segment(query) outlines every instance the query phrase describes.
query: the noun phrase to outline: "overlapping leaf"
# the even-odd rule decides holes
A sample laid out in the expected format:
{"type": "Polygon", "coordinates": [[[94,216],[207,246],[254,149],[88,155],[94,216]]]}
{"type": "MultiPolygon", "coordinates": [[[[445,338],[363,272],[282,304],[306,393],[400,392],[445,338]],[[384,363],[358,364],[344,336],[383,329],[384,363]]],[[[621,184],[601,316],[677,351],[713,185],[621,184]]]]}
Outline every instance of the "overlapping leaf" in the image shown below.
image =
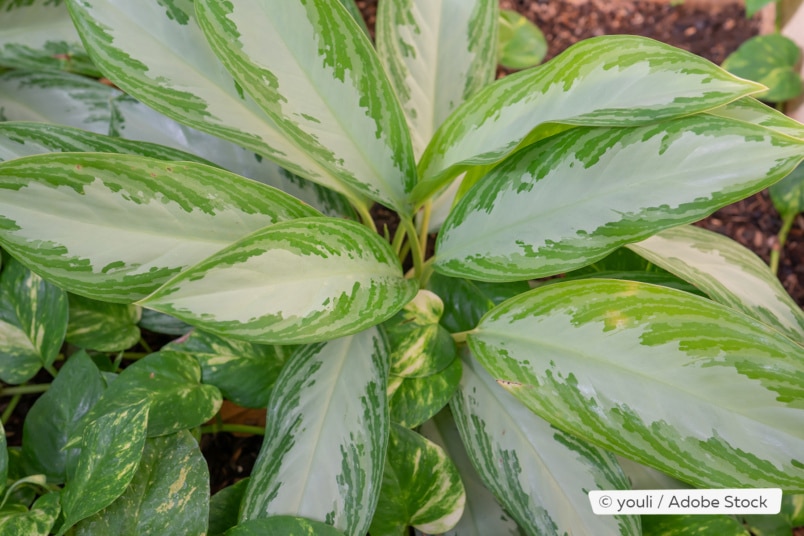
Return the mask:
{"type": "Polygon", "coordinates": [[[668,270],[689,281],[705,292],[714,300],[744,313],[779,330],[794,341],[804,345],[804,313],[787,293],[765,263],[749,250],[734,241],[716,233],[692,226],[683,226],[666,230],[644,241],[627,246],[651,262],[668,270]]]}
{"type": "Polygon", "coordinates": [[[446,405],[455,392],[460,381],[462,368],[460,360],[456,358],[444,369],[428,376],[408,378],[391,375],[389,379],[389,399],[390,415],[393,422],[408,428],[413,428],[422,424],[431,418],[446,405]]]}
{"type": "Polygon", "coordinates": [[[801,51],[798,44],[794,41],[780,33],[773,33],[766,35],[755,36],[742,43],[738,49],[729,55],[723,63],[723,68],[738,76],[758,82],[768,87],[768,90],[756,95],[756,97],[768,102],[783,102],[799,96],[802,92],[802,80],[797,67],[801,58],[801,51]]]}
{"type": "Polygon", "coordinates": [[[24,509],[24,511],[10,513],[5,511],[0,516],[0,530],[4,536],[48,536],[57,520],[61,511],[60,502],[60,493],[52,492],[42,496],[32,505],[30,510],[24,509]]]}
{"type": "Polygon", "coordinates": [[[416,181],[415,166],[409,132],[401,109],[369,40],[340,2],[289,2],[282,0],[244,0],[234,3],[198,0],[195,4],[199,23],[206,35],[212,48],[240,84],[275,123],[277,128],[336,179],[350,189],[403,213],[412,212],[407,198],[416,181]]]}
{"type": "Polygon", "coordinates": [[[715,534],[725,536],[751,536],[751,532],[734,516],[722,515],[652,515],[643,517],[644,521],[644,536],[685,536],[691,534],[715,534]]]}
{"type": "Polygon", "coordinates": [[[804,394],[804,350],[769,327],[718,303],[670,289],[626,281],[587,280],[547,286],[508,300],[487,314],[467,341],[480,362],[502,386],[542,418],[579,437],[701,487],[779,487],[796,493],[804,487],[804,416],[800,402],[804,394]]]}
{"type": "Polygon", "coordinates": [[[238,524],[240,506],[248,484],[249,476],[233,484],[222,489],[213,495],[210,500],[209,509],[209,536],[222,536],[230,529],[238,524]]]}
{"type": "Polygon", "coordinates": [[[179,534],[189,536],[201,536],[206,534],[209,505],[209,473],[206,462],[195,439],[187,431],[175,434],[146,440],[138,467],[125,492],[110,505],[96,514],[80,522],[75,528],[75,536],[137,536],[145,534],[179,534]]]}
{"type": "Polygon", "coordinates": [[[739,79],[697,56],[652,40],[633,36],[603,36],[582,41],[542,66],[507,77],[481,91],[455,111],[439,129],[421,159],[419,169],[422,182],[416,189],[415,200],[421,200],[467,167],[498,162],[517,148],[526,137],[531,142],[541,137],[536,127],[552,123],[603,126],[633,126],[707,110],[762,90],[763,86],[739,79]]]}
{"type": "Polygon", "coordinates": [[[706,113],[726,118],[734,119],[758,125],[783,134],[798,138],[804,138],[804,125],[784,114],[762,103],[751,97],[746,97],[711,110],[706,113]]]}
{"type": "Polygon", "coordinates": [[[141,309],[134,305],[110,303],[94,300],[71,294],[67,297],[69,301],[69,321],[67,327],[66,340],[79,347],[107,352],[121,351],[131,348],[140,340],[140,331],[137,325],[141,316],[141,309]]]}
{"type": "Polygon", "coordinates": [[[377,234],[354,222],[325,218],[305,218],[273,225],[248,236],[182,273],[139,304],[164,312],[215,333],[267,344],[291,344],[315,342],[353,333],[387,320],[415,295],[416,284],[403,278],[401,268],[391,248],[377,234]]]}
{"type": "Polygon", "coordinates": [[[751,124],[704,115],[699,115],[641,127],[622,129],[578,127],[532,145],[500,164],[458,203],[441,230],[437,241],[435,268],[443,274],[489,281],[507,281],[547,276],[578,268],[601,258],[623,244],[637,241],[666,228],[700,219],[719,208],[755,192],[781,179],[804,158],[804,142],[751,124]]]}
{"type": "Polygon", "coordinates": [[[490,0],[404,0],[392,2],[379,2],[377,14],[377,51],[405,113],[411,133],[415,156],[420,156],[436,130],[456,107],[494,79],[496,63],[496,42],[498,2],[490,0]]]}
{"type": "Polygon", "coordinates": [[[474,466],[485,483],[528,534],[588,534],[603,535],[640,534],[639,518],[624,516],[596,516],[589,508],[588,491],[595,489],[628,489],[628,482],[613,455],[555,428],[529,410],[497,384],[467,351],[463,357],[464,371],[459,392],[450,404],[462,438],[474,466]]]}
{"type": "Polygon", "coordinates": [[[510,10],[501,10],[499,23],[498,56],[498,62],[503,66],[510,69],[525,69],[539,64],[544,58],[547,53],[547,43],[541,30],[526,17],[516,11],[510,10]]]}
{"type": "Polygon", "coordinates": [[[250,520],[237,525],[227,532],[225,536],[343,536],[342,532],[325,523],[300,517],[290,516],[274,516],[267,518],[250,520]]]}
{"type": "Polygon", "coordinates": [[[249,233],[278,221],[317,214],[312,208],[279,191],[219,169],[188,162],[172,163],[131,155],[54,153],[17,159],[0,164],[0,245],[24,262],[34,266],[48,279],[73,292],[95,299],[117,302],[130,302],[144,297],[181,270],[209,256],[249,233]]]}
{"type": "Polygon", "coordinates": [[[251,477],[241,510],[241,521],[280,515],[301,516],[327,523],[350,536],[364,536],[374,513],[380,490],[389,427],[385,392],[389,365],[387,343],[376,327],[353,336],[299,348],[284,367],[273,390],[269,404],[265,439],[251,477]]]}

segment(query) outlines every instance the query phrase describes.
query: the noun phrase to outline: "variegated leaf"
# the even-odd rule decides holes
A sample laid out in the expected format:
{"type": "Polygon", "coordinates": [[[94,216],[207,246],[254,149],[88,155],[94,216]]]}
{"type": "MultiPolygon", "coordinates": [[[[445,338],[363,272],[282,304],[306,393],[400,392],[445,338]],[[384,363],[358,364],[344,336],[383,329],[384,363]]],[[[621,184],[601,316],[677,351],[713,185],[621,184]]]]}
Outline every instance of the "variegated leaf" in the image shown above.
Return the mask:
{"type": "Polygon", "coordinates": [[[686,536],[695,534],[706,535],[731,536],[751,536],[752,534],[736,517],[725,515],[643,515],[644,536],[686,536]]]}
{"type": "MultiPolygon", "coordinates": [[[[524,532],[502,507],[491,492],[485,486],[471,463],[457,428],[449,410],[445,409],[421,427],[422,435],[442,448],[455,465],[465,488],[466,500],[463,514],[454,529],[446,532],[444,536],[525,536],[524,532]]],[[[416,536],[423,536],[420,532],[416,536]]]]}
{"type": "Polygon", "coordinates": [[[400,312],[383,324],[391,346],[391,374],[408,378],[429,376],[442,370],[455,360],[456,354],[455,344],[448,331],[439,324],[444,308],[442,301],[437,295],[427,290],[420,290],[414,299],[407,303],[400,312]]]}
{"type": "Polygon", "coordinates": [[[621,456],[616,456],[618,462],[626,476],[630,484],[631,489],[636,490],[647,490],[668,489],[679,490],[693,487],[670,476],[663,472],[621,456]]]}
{"type": "Polygon", "coordinates": [[[496,64],[496,43],[498,4],[497,0],[403,0],[391,2],[387,1],[378,3],[376,27],[377,51],[405,113],[412,137],[415,157],[419,158],[436,130],[456,107],[472,95],[494,80],[496,64]]]}
{"type": "Polygon", "coordinates": [[[74,529],[76,536],[136,536],[148,534],[172,534],[186,536],[205,536],[207,532],[209,503],[209,473],[206,462],[196,441],[188,431],[146,440],[138,468],[125,492],[105,509],[79,523],[74,529]]]}
{"type": "Polygon", "coordinates": [[[240,506],[248,484],[249,476],[229,486],[222,489],[213,495],[210,500],[209,509],[209,513],[208,536],[223,536],[230,529],[237,525],[239,516],[240,506]]]}
{"type": "Polygon", "coordinates": [[[18,384],[28,381],[44,366],[49,366],[54,362],[62,345],[67,327],[68,309],[67,296],[63,291],[29,270],[10,257],[3,267],[0,276],[0,380],[7,383],[18,384]]]}
{"type": "Polygon", "coordinates": [[[634,516],[597,516],[589,508],[588,491],[593,490],[629,489],[628,482],[613,455],[554,427],[533,413],[497,384],[469,353],[463,355],[464,372],[459,392],[451,403],[453,415],[473,465],[484,482],[528,534],[640,535],[639,517],[634,516]]]}
{"type": "Polygon", "coordinates": [[[40,271],[45,277],[72,292],[100,300],[127,303],[146,296],[175,274],[220,250],[249,233],[278,221],[318,214],[313,209],[279,191],[216,168],[188,162],[172,163],[131,155],[54,153],[17,159],[0,164],[0,244],[20,260],[40,271]]]}
{"type": "Polygon", "coordinates": [[[721,117],[738,120],[764,127],[789,136],[804,139],[804,125],[784,114],[766,105],[751,97],[746,97],[711,110],[706,113],[721,117]]]}
{"type": "Polygon", "coordinates": [[[59,492],[51,492],[42,496],[32,505],[30,510],[25,509],[24,511],[11,513],[4,511],[0,512],[0,530],[4,536],[48,536],[61,513],[60,498],[59,492]]]}
{"type": "Polygon", "coordinates": [[[179,122],[230,141],[278,162],[293,173],[358,198],[323,167],[311,160],[296,144],[285,137],[270,118],[246,95],[210,49],[196,21],[191,0],[173,0],[167,5],[161,0],[149,0],[132,3],[126,0],[67,0],[76,26],[94,61],[107,77],[129,94],[163,114],[179,122]]]}
{"type": "Polygon", "coordinates": [[[261,345],[219,337],[205,332],[196,330],[186,337],[163,348],[176,352],[186,353],[197,360],[201,368],[202,383],[217,386],[225,398],[241,406],[252,408],[263,408],[267,406],[272,388],[285,362],[296,347],[294,346],[261,345]]]}
{"type": "Polygon", "coordinates": [[[30,121],[62,124],[101,134],[108,133],[111,116],[109,100],[121,93],[116,89],[85,77],[68,73],[53,71],[32,71],[14,70],[0,74],[0,119],[7,121],[30,121]]]}
{"type": "Polygon", "coordinates": [[[389,365],[387,343],[379,330],[373,328],[353,336],[299,348],[284,367],[273,390],[269,404],[265,439],[253,471],[241,510],[241,521],[280,515],[300,516],[328,523],[349,536],[365,536],[379,497],[389,426],[385,392],[389,365]]]}
{"type": "Polygon", "coordinates": [[[45,70],[65,70],[96,77],[101,75],[88,58],[70,18],[66,5],[62,1],[40,0],[5,0],[0,2],[0,65],[20,69],[45,70]]]}
{"type": "Polygon", "coordinates": [[[721,207],[763,189],[789,173],[804,156],[804,142],[746,123],[701,114],[647,126],[624,129],[578,127],[534,144],[499,165],[461,199],[442,228],[436,244],[435,269],[445,274],[489,281],[507,281],[549,276],[581,267],[599,259],[624,244],[640,240],[667,228],[699,219],[721,207]]]}
{"type": "Polygon", "coordinates": [[[417,180],[410,137],[403,113],[370,42],[341,3],[332,1],[290,2],[283,0],[241,0],[235,3],[222,3],[215,0],[196,0],[195,5],[199,23],[214,50],[239,83],[271,118],[279,130],[340,182],[352,190],[405,214],[410,214],[408,195],[417,180]]]}
{"type": "Polygon", "coordinates": [[[110,134],[134,140],[160,143],[165,146],[199,155],[188,159],[195,160],[199,157],[210,158],[218,165],[227,170],[279,189],[312,206],[327,216],[355,218],[354,211],[346,197],[330,189],[292,174],[272,161],[233,143],[179,123],[137,101],[128,95],[123,95],[112,100],[113,119],[110,134]]]}
{"type": "Polygon", "coordinates": [[[141,316],[141,309],[134,305],[110,303],[90,299],[73,294],[69,294],[69,320],[65,337],[68,342],[78,347],[106,352],[122,351],[131,348],[140,340],[140,331],[137,325],[141,316]]]}
{"type": "Polygon", "coordinates": [[[200,365],[188,355],[168,350],[163,350],[147,356],[124,369],[105,391],[100,399],[82,418],[70,435],[67,446],[77,444],[81,437],[86,434],[86,427],[99,420],[103,416],[131,406],[148,403],[150,407],[148,421],[148,437],[165,435],[196,427],[210,419],[218,412],[222,403],[221,393],[216,387],[200,383],[200,365]]]}
{"type": "Polygon", "coordinates": [[[394,314],[416,294],[416,283],[403,278],[401,267],[389,245],[379,236],[358,223],[330,218],[304,218],[274,225],[251,234],[179,275],[139,303],[146,307],[167,313],[213,333],[268,344],[291,344],[315,342],[355,333],[385,320],[394,314]]]}
{"type": "Polygon", "coordinates": [[[456,358],[444,369],[430,376],[406,378],[398,376],[390,376],[388,391],[390,413],[391,421],[407,428],[417,427],[431,418],[446,405],[455,392],[461,379],[461,365],[460,360],[456,358]]]}
{"type": "Polygon", "coordinates": [[[804,396],[804,349],[767,326],[725,306],[675,290],[627,281],[585,280],[542,287],[504,302],[485,316],[475,332],[468,336],[469,345],[484,367],[507,389],[538,415],[562,429],[639,462],[661,470],[681,480],[702,487],[780,487],[790,492],[804,490],[804,416],[800,402],[804,396]]]}
{"type": "Polygon", "coordinates": [[[370,38],[372,38],[366,22],[355,0],[339,0],[340,2],[346,9],[364,33],[370,38]]]}
{"type": "Polygon", "coordinates": [[[81,450],[74,473],[70,475],[61,495],[62,508],[65,520],[57,536],[62,536],[76,523],[96,513],[109,505],[124,493],[136,472],[142,455],[146,437],[146,425],[148,417],[148,402],[143,402],[122,407],[102,416],[87,426],[81,444],[81,450]]]}
{"type": "Polygon", "coordinates": [[[804,345],[804,313],[787,293],[765,263],[752,252],[734,241],[719,234],[692,226],[682,226],[666,230],[644,241],[629,245],[629,248],[654,264],[666,269],[689,281],[705,292],[714,300],[744,313],[779,330],[792,340],[804,345]]]}
{"type": "Polygon", "coordinates": [[[553,123],[598,126],[634,126],[705,111],[762,90],[763,86],[737,78],[698,56],[652,40],[635,36],[612,36],[587,39],[571,47],[545,65],[507,77],[481,91],[455,111],[438,130],[419,163],[421,182],[415,193],[415,201],[422,200],[442,186],[444,182],[470,166],[489,164],[500,161],[520,146],[543,137],[536,129],[541,125],[553,123]]]}
{"type": "Polygon", "coordinates": [[[152,143],[124,140],[90,132],[76,128],[53,124],[21,121],[0,122],[0,161],[10,160],[21,157],[52,152],[95,152],[133,154],[164,160],[173,160],[196,161],[202,163],[208,162],[189,153],[152,143]]]}
{"type": "Polygon", "coordinates": [[[394,424],[391,430],[380,498],[370,529],[371,536],[395,536],[403,534],[404,529],[411,525],[424,532],[435,534],[440,534],[453,528],[463,513],[465,498],[464,488],[456,468],[442,448],[414,432],[394,424]]]}
{"type": "Polygon", "coordinates": [[[74,464],[80,449],[65,449],[69,435],[75,425],[97,401],[106,387],[97,367],[86,353],[82,351],[72,355],[62,367],[48,390],[36,400],[26,416],[23,428],[23,446],[22,451],[26,466],[29,470],[46,475],[51,483],[63,483],[67,478],[68,467],[74,464]]]}
{"type": "Polygon", "coordinates": [[[226,536],[343,536],[344,533],[327,524],[318,521],[292,516],[274,516],[267,518],[249,520],[236,526],[226,532],[226,536]]]}

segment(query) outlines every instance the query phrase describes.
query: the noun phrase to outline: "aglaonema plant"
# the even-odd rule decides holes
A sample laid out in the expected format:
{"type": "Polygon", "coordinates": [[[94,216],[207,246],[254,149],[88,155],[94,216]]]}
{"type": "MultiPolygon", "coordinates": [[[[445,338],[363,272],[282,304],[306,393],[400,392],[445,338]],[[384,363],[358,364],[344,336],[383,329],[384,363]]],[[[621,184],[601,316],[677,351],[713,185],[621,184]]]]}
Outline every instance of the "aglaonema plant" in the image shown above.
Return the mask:
{"type": "MultiPolygon", "coordinates": [[[[643,534],[639,516],[594,516],[587,495],[591,489],[619,489],[659,480],[672,487],[782,487],[791,524],[804,487],[803,314],[760,260],[732,241],[688,224],[780,180],[804,159],[804,127],[750,98],[765,87],[736,77],[698,57],[652,40],[628,36],[601,37],[579,43],[543,66],[494,81],[499,7],[491,0],[384,0],[378,5],[375,48],[350,3],[331,0],[154,1],[70,0],[68,12],[95,67],[121,90],[62,73],[10,72],[0,76],[6,122],[0,124],[0,224],[3,349],[0,380],[22,385],[44,368],[56,377],[26,418],[22,450],[0,448],[1,483],[9,481],[0,524],[10,534],[404,534],[413,527],[422,534],[643,534]],[[196,439],[226,399],[246,407],[268,407],[263,446],[251,476],[209,497],[209,476],[196,439]],[[122,369],[115,355],[137,343],[140,327],[184,335],[122,369]],[[399,214],[398,229],[376,229],[368,210],[376,202],[399,214]],[[59,115],[55,94],[87,113],[59,115]],[[429,230],[438,230],[434,254],[428,257],[429,230]]],[[[712,516],[646,519],[643,533],[714,527],[741,535],[741,519],[712,516]]]]}

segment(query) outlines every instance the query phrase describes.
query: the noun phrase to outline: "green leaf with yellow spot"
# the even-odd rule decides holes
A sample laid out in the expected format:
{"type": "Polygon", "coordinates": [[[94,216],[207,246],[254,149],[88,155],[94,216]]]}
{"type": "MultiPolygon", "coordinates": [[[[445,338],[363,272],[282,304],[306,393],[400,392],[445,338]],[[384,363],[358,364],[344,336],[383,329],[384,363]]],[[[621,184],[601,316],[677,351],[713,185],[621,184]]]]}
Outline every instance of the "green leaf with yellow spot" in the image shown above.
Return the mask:
{"type": "Polygon", "coordinates": [[[460,360],[455,358],[450,365],[438,372],[427,376],[407,378],[393,375],[389,377],[389,402],[391,421],[408,428],[413,428],[427,421],[446,405],[455,392],[460,381],[462,368],[460,360]]]}
{"type": "Polygon", "coordinates": [[[4,536],[49,536],[61,512],[60,497],[60,492],[50,492],[38,498],[29,510],[20,511],[8,510],[0,511],[0,530],[4,536]]]}
{"type": "Polygon", "coordinates": [[[66,335],[67,342],[82,348],[107,352],[123,351],[135,345],[140,339],[140,331],[137,325],[141,317],[141,308],[128,304],[119,304],[99,301],[73,294],[68,294],[69,318],[66,335]]]}
{"type": "Polygon", "coordinates": [[[226,536],[343,536],[344,533],[327,524],[321,522],[300,517],[288,516],[273,516],[268,518],[250,520],[239,524],[226,532],[226,536]]]}

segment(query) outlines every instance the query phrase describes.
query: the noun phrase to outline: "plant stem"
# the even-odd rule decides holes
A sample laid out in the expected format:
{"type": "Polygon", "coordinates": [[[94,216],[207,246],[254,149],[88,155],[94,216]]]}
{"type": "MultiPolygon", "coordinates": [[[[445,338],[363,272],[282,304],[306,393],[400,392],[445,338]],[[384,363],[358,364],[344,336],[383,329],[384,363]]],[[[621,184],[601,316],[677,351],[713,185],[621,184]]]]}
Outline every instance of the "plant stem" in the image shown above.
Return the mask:
{"type": "Polygon", "coordinates": [[[48,364],[43,366],[43,367],[54,379],[58,374],[58,372],[52,364],[48,364]]]}
{"type": "Polygon", "coordinates": [[[432,200],[428,200],[424,205],[420,222],[421,227],[420,228],[419,241],[423,251],[423,255],[426,255],[426,250],[428,239],[428,229],[431,217],[432,209],[432,200]]]}
{"type": "Polygon", "coordinates": [[[265,435],[265,429],[261,427],[255,426],[234,424],[214,423],[216,424],[201,427],[200,430],[201,434],[213,434],[223,432],[238,433],[242,433],[256,435],[265,435]]]}
{"type": "Polygon", "coordinates": [[[771,250],[770,257],[770,268],[774,275],[778,273],[780,258],[780,254],[784,247],[789,233],[797,215],[796,213],[784,215],[782,226],[777,236],[778,240],[778,244],[771,250]]]}
{"type": "Polygon", "coordinates": [[[352,204],[355,209],[358,213],[362,221],[362,223],[368,227],[375,232],[377,232],[376,226],[372,217],[370,211],[369,207],[362,203],[353,202],[352,204]]]}
{"type": "Polygon", "coordinates": [[[0,389],[0,396],[4,396],[32,394],[42,393],[47,391],[51,384],[47,383],[42,384],[22,385],[7,387],[0,389]]]}
{"type": "Polygon", "coordinates": [[[409,217],[402,217],[400,224],[404,227],[411,243],[411,251],[413,259],[415,276],[418,280],[421,278],[423,265],[424,264],[422,250],[415,227],[412,221],[409,217]]]}
{"type": "Polygon", "coordinates": [[[465,343],[467,339],[468,334],[472,333],[476,330],[472,329],[474,330],[463,331],[465,332],[453,333],[452,335],[453,341],[457,344],[465,343]]]}
{"type": "Polygon", "coordinates": [[[3,425],[7,424],[16,407],[22,398],[22,394],[15,394],[11,399],[8,404],[8,405],[0,417],[0,421],[3,425]]]}
{"type": "Polygon", "coordinates": [[[406,229],[401,225],[397,227],[391,246],[402,263],[403,257],[400,253],[402,249],[403,242],[406,235],[406,229]]]}

